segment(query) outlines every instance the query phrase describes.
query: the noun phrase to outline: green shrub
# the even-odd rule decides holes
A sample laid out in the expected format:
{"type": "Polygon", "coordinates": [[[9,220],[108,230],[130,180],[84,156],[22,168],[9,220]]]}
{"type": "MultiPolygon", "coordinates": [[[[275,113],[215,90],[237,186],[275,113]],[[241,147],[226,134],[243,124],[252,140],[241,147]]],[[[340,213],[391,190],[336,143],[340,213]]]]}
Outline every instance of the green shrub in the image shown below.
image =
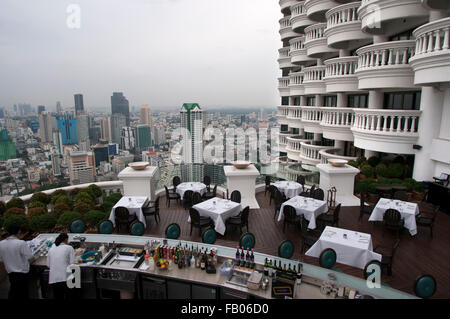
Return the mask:
{"type": "Polygon", "coordinates": [[[84,219],[89,227],[96,227],[101,220],[108,218],[109,214],[108,214],[105,212],[95,210],[91,210],[85,214],[84,219]]]}
{"type": "Polygon", "coordinates": [[[68,227],[71,223],[73,221],[77,219],[81,219],[82,217],[82,216],[79,212],[75,212],[69,211],[70,212],[65,212],[59,217],[57,221],[57,225],[64,227],[68,227]]]}
{"type": "Polygon", "coordinates": [[[382,163],[381,163],[377,165],[375,169],[377,177],[388,177],[388,170],[386,165],[382,163]]]}
{"type": "Polygon", "coordinates": [[[383,177],[379,177],[378,179],[378,183],[381,185],[389,185],[390,183],[390,182],[387,178],[383,177]]]}
{"type": "Polygon", "coordinates": [[[33,194],[30,200],[32,202],[40,202],[45,204],[49,204],[50,202],[50,196],[42,192],[38,192],[38,193],[33,194]]]}
{"type": "Polygon", "coordinates": [[[380,185],[376,182],[371,182],[373,183],[368,183],[367,189],[369,193],[376,194],[377,194],[376,187],[377,187],[380,185]]]}
{"type": "Polygon", "coordinates": [[[29,209],[28,208],[28,212],[27,217],[30,219],[37,216],[45,215],[47,214],[47,210],[41,207],[37,207],[29,209]]]}
{"type": "Polygon", "coordinates": [[[417,180],[414,184],[413,189],[414,191],[419,192],[424,192],[424,186],[422,182],[417,182],[417,180]]]}
{"type": "Polygon", "coordinates": [[[404,169],[402,164],[396,163],[392,163],[388,166],[387,171],[388,173],[388,177],[393,178],[401,178],[403,177],[404,169]]]}
{"type": "Polygon", "coordinates": [[[368,177],[372,177],[374,173],[374,169],[369,165],[366,164],[361,167],[361,172],[364,176],[368,177]]]}
{"type": "Polygon", "coordinates": [[[34,201],[36,202],[32,202],[28,205],[28,209],[36,208],[38,207],[42,208],[46,208],[46,204],[43,204],[45,203],[38,201],[34,201]]]}
{"type": "Polygon", "coordinates": [[[367,180],[362,180],[364,181],[355,181],[355,185],[354,190],[355,193],[360,194],[361,192],[365,192],[364,193],[368,191],[368,187],[369,183],[368,184],[367,180]]]}
{"type": "Polygon", "coordinates": [[[83,203],[91,207],[91,206],[95,206],[94,205],[93,201],[92,201],[87,198],[80,198],[76,201],[75,201],[74,205],[79,205],[77,204],[83,203]]]}
{"type": "Polygon", "coordinates": [[[358,166],[357,162],[353,160],[351,160],[348,162],[348,166],[349,165],[357,168],[358,166]]]}
{"type": "Polygon", "coordinates": [[[115,204],[110,201],[105,201],[101,206],[103,211],[107,212],[105,213],[110,213],[112,209],[115,204]]]}
{"type": "Polygon", "coordinates": [[[25,216],[25,209],[14,207],[10,208],[4,213],[4,218],[6,218],[13,215],[21,215],[25,216]]]}
{"type": "Polygon", "coordinates": [[[376,156],[373,156],[368,159],[368,164],[374,168],[380,163],[380,158],[376,156]]]}
{"type": "Polygon", "coordinates": [[[101,196],[102,196],[102,191],[100,187],[95,184],[91,184],[91,185],[87,187],[87,190],[90,195],[95,199],[101,196]]]}
{"type": "Polygon", "coordinates": [[[0,217],[0,229],[3,227],[4,221],[3,217],[0,217]]]}
{"type": "Polygon", "coordinates": [[[66,196],[63,195],[58,197],[55,203],[55,205],[58,204],[64,204],[70,208],[72,207],[73,203],[73,201],[67,196],[66,196]]]}
{"type": "Polygon", "coordinates": [[[366,157],[362,156],[360,157],[356,160],[356,161],[358,165],[358,167],[361,167],[362,164],[367,161],[366,157]]]}
{"type": "Polygon", "coordinates": [[[75,197],[75,201],[77,202],[81,200],[83,201],[87,201],[92,202],[94,201],[93,197],[86,191],[80,191],[75,197]]]}
{"type": "Polygon", "coordinates": [[[70,211],[70,207],[65,204],[61,203],[60,204],[56,204],[53,206],[52,215],[58,218],[65,212],[70,211]]]}
{"type": "Polygon", "coordinates": [[[122,194],[120,193],[114,193],[110,195],[106,198],[106,201],[110,201],[109,202],[113,203],[114,206],[122,197],[122,194]]]}
{"type": "Polygon", "coordinates": [[[23,200],[19,198],[14,198],[10,200],[6,203],[6,208],[8,209],[16,207],[16,208],[20,208],[25,209],[25,204],[23,200]]]}
{"type": "Polygon", "coordinates": [[[404,164],[405,162],[405,158],[403,156],[399,155],[395,157],[393,161],[393,163],[404,164]]]}
{"type": "Polygon", "coordinates": [[[29,224],[28,220],[25,215],[20,215],[14,214],[4,218],[3,226],[6,231],[9,232],[11,226],[18,226],[23,230],[27,231],[29,228],[29,224]]]}
{"type": "Polygon", "coordinates": [[[57,221],[56,217],[48,214],[44,214],[46,215],[34,216],[30,221],[30,227],[32,231],[39,232],[47,232],[52,230],[55,226],[57,221]]]}
{"type": "Polygon", "coordinates": [[[78,188],[76,188],[70,191],[70,196],[74,197],[82,190],[78,188]]]}
{"type": "Polygon", "coordinates": [[[58,190],[57,190],[51,194],[51,202],[53,205],[56,201],[58,197],[63,196],[67,196],[67,192],[64,190],[60,189],[58,190]]]}
{"type": "Polygon", "coordinates": [[[86,213],[91,210],[92,206],[92,205],[87,204],[83,202],[77,202],[74,206],[73,210],[82,214],[82,215],[86,213]]]}
{"type": "Polygon", "coordinates": [[[1,201],[0,202],[0,216],[4,216],[3,215],[7,209],[6,206],[5,202],[1,201]]]}
{"type": "Polygon", "coordinates": [[[391,184],[392,185],[402,185],[404,182],[405,181],[398,178],[393,178],[393,180],[392,178],[390,182],[391,184]]]}

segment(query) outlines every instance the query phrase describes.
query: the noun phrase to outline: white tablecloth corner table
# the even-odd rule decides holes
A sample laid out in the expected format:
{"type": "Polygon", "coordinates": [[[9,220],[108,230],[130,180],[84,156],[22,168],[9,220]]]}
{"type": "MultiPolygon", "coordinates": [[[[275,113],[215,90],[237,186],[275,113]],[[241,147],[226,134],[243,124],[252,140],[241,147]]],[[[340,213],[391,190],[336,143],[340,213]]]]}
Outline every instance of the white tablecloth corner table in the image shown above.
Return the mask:
{"type": "Polygon", "coordinates": [[[270,184],[276,187],[288,198],[292,198],[299,195],[303,190],[302,185],[296,182],[290,181],[278,181],[270,184]]]}
{"type": "Polygon", "coordinates": [[[123,196],[114,206],[111,211],[109,219],[115,227],[115,208],[120,207],[126,207],[131,215],[135,215],[139,221],[143,223],[146,228],[146,220],[142,209],[146,203],[149,197],[143,196],[123,196]]]}
{"type": "Polygon", "coordinates": [[[381,261],[381,255],[377,253],[373,252],[372,240],[370,234],[362,233],[350,230],[327,226],[320,237],[312,247],[307,251],[305,255],[319,258],[322,251],[328,248],[332,248],[337,253],[337,262],[358,268],[364,269],[367,263],[373,260],[381,261]]]}
{"type": "Polygon", "coordinates": [[[305,219],[309,221],[308,228],[311,229],[316,229],[316,218],[322,214],[327,213],[328,209],[327,203],[328,202],[307,197],[300,196],[296,196],[284,202],[281,206],[280,211],[278,218],[278,222],[282,220],[284,214],[283,211],[285,206],[289,205],[295,208],[297,216],[304,215],[305,219]]]}
{"type": "Polygon", "coordinates": [[[184,193],[188,190],[192,190],[193,192],[197,192],[201,194],[202,195],[206,193],[206,186],[204,183],[198,182],[182,182],[184,183],[180,183],[176,188],[176,191],[180,196],[182,200],[184,196],[184,193]]]}

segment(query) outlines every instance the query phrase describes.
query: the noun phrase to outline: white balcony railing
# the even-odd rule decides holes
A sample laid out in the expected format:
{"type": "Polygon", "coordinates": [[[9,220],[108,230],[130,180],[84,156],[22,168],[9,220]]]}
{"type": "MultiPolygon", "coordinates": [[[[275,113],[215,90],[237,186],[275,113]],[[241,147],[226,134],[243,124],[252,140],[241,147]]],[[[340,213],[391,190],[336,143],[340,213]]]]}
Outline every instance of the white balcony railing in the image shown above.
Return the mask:
{"type": "Polygon", "coordinates": [[[346,76],[354,76],[357,68],[358,68],[358,57],[350,56],[347,57],[343,57],[326,60],[324,64],[325,64],[326,68],[325,74],[325,78],[339,77],[346,76]]]}
{"type": "Polygon", "coordinates": [[[287,143],[288,141],[287,150],[292,152],[296,152],[300,153],[301,151],[302,143],[311,141],[306,139],[305,139],[301,136],[294,136],[290,137],[287,137],[287,143]]]}
{"type": "Polygon", "coordinates": [[[289,77],[290,79],[289,85],[291,86],[295,86],[303,84],[304,73],[305,72],[302,71],[298,72],[290,73],[289,77]]]}
{"type": "Polygon", "coordinates": [[[301,147],[300,158],[305,161],[305,160],[310,163],[313,164],[317,164],[321,162],[321,151],[333,148],[333,147],[328,146],[324,146],[314,145],[304,142],[302,144],[301,142],[301,147]]]}
{"type": "Polygon", "coordinates": [[[295,4],[296,4],[296,0],[280,0],[279,2],[280,8],[281,6],[281,11],[284,12],[291,9],[290,8],[290,7],[295,4]]]}
{"type": "Polygon", "coordinates": [[[356,22],[361,23],[359,19],[357,11],[361,4],[358,0],[358,2],[354,2],[336,7],[330,10],[326,13],[327,19],[327,29],[333,28],[333,27],[356,22]]]}
{"type": "Polygon", "coordinates": [[[289,107],[287,106],[278,106],[278,113],[277,115],[281,117],[285,117],[288,116],[289,112],[289,107]]]}
{"type": "Polygon", "coordinates": [[[427,55],[432,53],[445,51],[449,52],[450,46],[450,17],[432,22],[424,25],[418,28],[414,31],[414,35],[416,39],[415,56],[427,55]]]}
{"type": "Polygon", "coordinates": [[[413,137],[418,136],[418,127],[421,111],[417,110],[395,110],[373,109],[354,109],[354,119],[353,130],[355,131],[367,133],[388,135],[393,136],[411,136],[413,137]]]}
{"type": "Polygon", "coordinates": [[[358,71],[361,70],[384,68],[389,68],[408,65],[410,58],[414,55],[415,47],[415,40],[403,40],[399,41],[385,42],[364,47],[357,50],[358,60],[358,71]]]}
{"type": "Polygon", "coordinates": [[[304,69],[304,76],[303,83],[313,82],[322,81],[325,76],[326,68],[325,64],[324,66],[316,66],[305,68],[304,69]]]}
{"type": "Polygon", "coordinates": [[[298,1],[296,4],[291,7],[291,20],[299,16],[306,16],[306,10],[304,6],[304,2],[306,1],[298,1]]]}
{"type": "Polygon", "coordinates": [[[302,106],[301,108],[302,112],[301,111],[302,117],[302,121],[306,122],[315,123],[319,124],[322,120],[323,116],[323,108],[319,107],[302,106]]]}
{"type": "Polygon", "coordinates": [[[354,120],[354,112],[352,108],[348,108],[326,107],[322,108],[322,120],[320,124],[323,126],[342,127],[346,127],[351,128],[353,124],[354,120]]]}
{"type": "Polygon", "coordinates": [[[279,83],[278,86],[279,89],[288,89],[289,87],[290,80],[289,76],[284,77],[280,78],[278,80],[279,83]]]}
{"type": "Polygon", "coordinates": [[[322,150],[319,152],[321,156],[321,162],[322,164],[326,164],[328,163],[328,159],[338,159],[350,161],[352,160],[356,160],[358,158],[356,157],[344,156],[336,154],[335,153],[343,150],[339,149],[340,148],[333,148],[331,149],[322,150]]]}
{"type": "Polygon", "coordinates": [[[302,111],[300,106],[290,106],[288,112],[287,118],[290,119],[297,120],[301,120],[301,117],[302,111]]]}
{"type": "Polygon", "coordinates": [[[289,52],[290,52],[290,48],[288,47],[284,47],[278,50],[279,54],[278,62],[280,66],[280,68],[288,68],[293,66],[291,63],[291,58],[289,52]]]}
{"type": "Polygon", "coordinates": [[[306,28],[305,31],[306,36],[305,43],[307,43],[313,41],[322,39],[326,39],[325,34],[324,32],[327,25],[326,23],[318,23],[313,25],[306,28]]]}

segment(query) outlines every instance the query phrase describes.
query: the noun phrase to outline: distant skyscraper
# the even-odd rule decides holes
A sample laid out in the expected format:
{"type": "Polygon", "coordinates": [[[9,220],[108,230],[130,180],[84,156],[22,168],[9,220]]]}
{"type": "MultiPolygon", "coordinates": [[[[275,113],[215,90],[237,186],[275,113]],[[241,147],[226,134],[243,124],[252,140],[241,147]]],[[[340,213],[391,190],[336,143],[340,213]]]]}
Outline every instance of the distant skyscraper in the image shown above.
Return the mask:
{"type": "Polygon", "coordinates": [[[87,149],[86,150],[90,147],[89,134],[89,116],[86,114],[79,114],[77,117],[77,126],[78,144],[85,144],[87,149]]]}
{"type": "Polygon", "coordinates": [[[55,152],[51,154],[52,167],[53,175],[56,176],[60,176],[61,174],[61,159],[59,154],[55,152]]]}
{"type": "Polygon", "coordinates": [[[93,147],[94,158],[95,160],[95,165],[96,167],[100,166],[100,163],[103,162],[109,162],[109,155],[108,148],[108,144],[98,144],[93,147]]]}
{"type": "Polygon", "coordinates": [[[109,117],[105,117],[100,121],[101,133],[101,139],[108,141],[112,141],[111,130],[111,118],[109,117]]]}
{"type": "Polygon", "coordinates": [[[64,154],[63,153],[63,149],[62,136],[60,131],[56,129],[53,129],[52,134],[53,138],[53,142],[56,148],[56,152],[60,155],[64,154]]]}
{"type": "Polygon", "coordinates": [[[15,144],[11,139],[8,134],[7,130],[4,129],[0,131],[0,160],[5,161],[9,159],[17,157],[16,156],[16,148],[15,144]]]}
{"type": "Polygon", "coordinates": [[[62,111],[61,102],[57,101],[59,102],[56,102],[56,111],[57,113],[61,113],[62,111]]]}
{"type": "Polygon", "coordinates": [[[45,106],[41,105],[39,107],[38,105],[37,112],[38,110],[38,115],[39,115],[43,112],[45,111],[45,106]]]}
{"type": "Polygon", "coordinates": [[[151,127],[148,125],[138,125],[136,128],[136,147],[142,150],[151,146],[151,140],[152,142],[151,135],[151,127]]]}
{"type": "Polygon", "coordinates": [[[126,150],[133,150],[136,146],[136,129],[131,127],[123,127],[121,133],[121,149],[126,150]]]}
{"type": "Polygon", "coordinates": [[[129,102],[123,95],[123,93],[119,92],[113,92],[113,94],[111,97],[111,111],[112,115],[117,114],[121,114],[125,116],[126,120],[126,126],[129,126],[130,122],[129,102]]]}
{"type": "Polygon", "coordinates": [[[74,95],[75,107],[75,115],[77,116],[83,114],[84,114],[84,110],[83,95],[81,94],[76,94],[74,95]]]}
{"type": "Polygon", "coordinates": [[[72,144],[78,144],[77,123],[77,121],[74,117],[72,113],[64,113],[66,114],[61,114],[56,116],[59,131],[61,132],[63,145],[72,144]]]}
{"type": "Polygon", "coordinates": [[[0,108],[0,118],[4,118],[4,112],[3,108],[0,108]]]}
{"type": "Polygon", "coordinates": [[[148,104],[144,104],[146,105],[142,105],[140,112],[140,124],[147,125],[148,125],[151,127],[153,126],[151,110],[148,104]]]}
{"type": "Polygon", "coordinates": [[[120,145],[121,143],[121,137],[122,129],[123,127],[127,127],[126,121],[126,117],[122,114],[118,113],[111,115],[111,121],[110,119],[111,125],[111,141],[120,145]]]}
{"type": "Polygon", "coordinates": [[[53,138],[52,133],[53,129],[52,124],[51,114],[47,112],[44,112],[39,115],[39,125],[40,135],[41,141],[45,143],[49,143],[53,142],[53,138]]]}
{"type": "Polygon", "coordinates": [[[69,170],[70,180],[71,185],[78,184],[90,183],[95,181],[95,175],[94,158],[92,152],[70,152],[69,170]]]}

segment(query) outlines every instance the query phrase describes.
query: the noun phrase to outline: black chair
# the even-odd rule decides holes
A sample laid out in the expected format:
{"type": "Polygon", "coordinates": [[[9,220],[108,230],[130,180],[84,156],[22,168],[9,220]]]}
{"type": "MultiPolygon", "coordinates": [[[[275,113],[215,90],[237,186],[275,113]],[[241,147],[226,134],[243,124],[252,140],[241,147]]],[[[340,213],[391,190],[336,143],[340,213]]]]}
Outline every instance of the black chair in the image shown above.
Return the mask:
{"type": "Polygon", "coordinates": [[[192,206],[198,204],[202,202],[202,195],[198,192],[194,192],[192,196],[192,206]]]}
{"type": "Polygon", "coordinates": [[[238,203],[241,203],[241,194],[238,190],[234,190],[231,194],[231,201],[238,203]]]}
{"type": "Polygon", "coordinates": [[[116,228],[119,233],[124,226],[126,229],[125,233],[129,233],[129,225],[137,219],[135,215],[130,215],[129,210],[125,207],[123,207],[119,206],[121,207],[116,207],[114,211],[115,214],[116,228]]]}
{"type": "Polygon", "coordinates": [[[269,192],[269,189],[271,185],[271,178],[270,176],[266,176],[265,179],[265,197],[268,190],[269,192]]]}
{"type": "Polygon", "coordinates": [[[302,191],[306,190],[305,189],[305,186],[304,188],[306,181],[305,176],[302,175],[298,175],[297,178],[297,183],[301,184],[302,186],[302,191]]]}
{"type": "Polygon", "coordinates": [[[286,224],[290,224],[292,225],[299,226],[300,219],[298,215],[297,217],[296,209],[293,207],[289,205],[285,205],[283,209],[284,222],[283,223],[283,232],[285,232],[285,228],[286,224]]]}
{"type": "Polygon", "coordinates": [[[194,192],[192,190],[188,190],[184,192],[183,197],[183,206],[185,209],[189,209],[193,204],[193,198],[194,192]]]}
{"type": "Polygon", "coordinates": [[[232,217],[228,218],[225,223],[228,231],[228,226],[236,226],[240,228],[240,234],[242,234],[242,227],[246,227],[247,232],[249,232],[248,221],[249,214],[250,210],[249,206],[246,206],[240,213],[239,215],[232,217]]]}
{"type": "Polygon", "coordinates": [[[440,207],[438,204],[434,209],[433,213],[431,214],[424,212],[423,212],[416,216],[416,224],[417,226],[426,227],[430,228],[430,234],[433,239],[433,231],[434,223],[440,207]]]}
{"type": "Polygon", "coordinates": [[[324,227],[327,225],[331,226],[335,226],[338,227],[339,223],[339,215],[341,207],[341,204],[338,204],[335,208],[332,214],[329,213],[325,214],[321,214],[317,219],[318,222],[324,227]]]}
{"type": "Polygon", "coordinates": [[[178,193],[169,192],[169,188],[168,190],[167,186],[163,186],[165,187],[166,197],[166,204],[169,208],[171,200],[179,201],[181,197],[180,196],[178,193]]]}
{"type": "Polygon", "coordinates": [[[208,190],[205,194],[202,195],[203,199],[207,200],[213,198],[217,196],[217,184],[216,184],[213,189],[213,191],[208,190]]]}
{"type": "Polygon", "coordinates": [[[268,189],[270,196],[269,204],[270,206],[273,199],[274,201],[275,197],[275,192],[279,189],[276,186],[272,185],[270,185],[268,189]]]}
{"type": "Polygon", "coordinates": [[[305,248],[309,248],[313,246],[315,242],[319,239],[320,236],[318,235],[313,231],[308,231],[307,227],[309,222],[305,219],[303,215],[301,215],[300,218],[300,225],[301,227],[300,236],[302,240],[302,244],[301,251],[302,255],[305,251],[305,248]]]}
{"type": "Polygon", "coordinates": [[[450,175],[445,173],[440,173],[442,174],[438,177],[433,177],[434,181],[438,184],[442,185],[446,187],[449,185],[450,181],[450,175]]]}
{"type": "Polygon", "coordinates": [[[281,191],[276,188],[275,189],[274,201],[275,203],[274,219],[275,221],[278,212],[280,211],[281,207],[281,206],[286,200],[285,196],[281,193],[281,191]]]}
{"type": "Polygon", "coordinates": [[[393,245],[394,246],[388,247],[379,245],[374,248],[374,252],[381,254],[382,257],[381,262],[381,266],[386,268],[387,270],[387,274],[392,277],[392,266],[395,254],[396,251],[401,240],[397,239],[393,245]]]}
{"type": "Polygon", "coordinates": [[[310,196],[309,192],[305,191],[304,191],[300,193],[299,196],[306,197],[310,197],[310,196]]]}
{"type": "Polygon", "coordinates": [[[393,196],[393,199],[398,200],[404,201],[408,201],[408,195],[406,191],[396,191],[393,196]]]}
{"type": "Polygon", "coordinates": [[[200,216],[199,212],[194,208],[190,208],[189,211],[191,222],[190,221],[191,226],[190,235],[192,235],[192,231],[193,227],[195,227],[199,228],[199,236],[203,235],[202,234],[202,229],[203,227],[214,226],[212,219],[210,217],[206,217],[200,216]]]}
{"type": "Polygon", "coordinates": [[[358,220],[360,222],[365,214],[370,215],[372,214],[373,208],[372,206],[365,205],[365,193],[363,192],[361,192],[360,197],[360,212],[358,220]]]}
{"type": "Polygon", "coordinates": [[[203,179],[203,185],[204,183],[207,187],[210,186],[211,182],[211,180],[210,176],[206,175],[205,175],[203,179]]]}
{"type": "Polygon", "coordinates": [[[392,209],[387,209],[383,217],[383,235],[384,237],[384,232],[386,229],[391,230],[396,232],[397,236],[398,239],[399,237],[400,232],[403,228],[404,224],[404,219],[401,218],[401,214],[398,210],[392,209]]]}
{"type": "Polygon", "coordinates": [[[322,189],[318,188],[317,188],[311,196],[313,198],[318,200],[322,200],[323,201],[325,196],[324,191],[322,189]]]}
{"type": "Polygon", "coordinates": [[[173,192],[176,192],[176,188],[181,182],[181,178],[178,176],[174,176],[172,180],[173,188],[173,192]]]}
{"type": "Polygon", "coordinates": [[[144,206],[143,209],[143,213],[145,217],[152,216],[154,216],[156,224],[157,222],[158,224],[158,218],[160,221],[159,208],[159,198],[160,200],[159,196],[154,202],[149,201],[147,206],[144,206]],[[150,204],[153,203],[153,205],[150,204]]]}
{"type": "Polygon", "coordinates": [[[315,184],[311,186],[311,188],[306,192],[308,192],[310,197],[312,197],[313,193],[314,195],[315,189],[316,189],[315,184]]]}

